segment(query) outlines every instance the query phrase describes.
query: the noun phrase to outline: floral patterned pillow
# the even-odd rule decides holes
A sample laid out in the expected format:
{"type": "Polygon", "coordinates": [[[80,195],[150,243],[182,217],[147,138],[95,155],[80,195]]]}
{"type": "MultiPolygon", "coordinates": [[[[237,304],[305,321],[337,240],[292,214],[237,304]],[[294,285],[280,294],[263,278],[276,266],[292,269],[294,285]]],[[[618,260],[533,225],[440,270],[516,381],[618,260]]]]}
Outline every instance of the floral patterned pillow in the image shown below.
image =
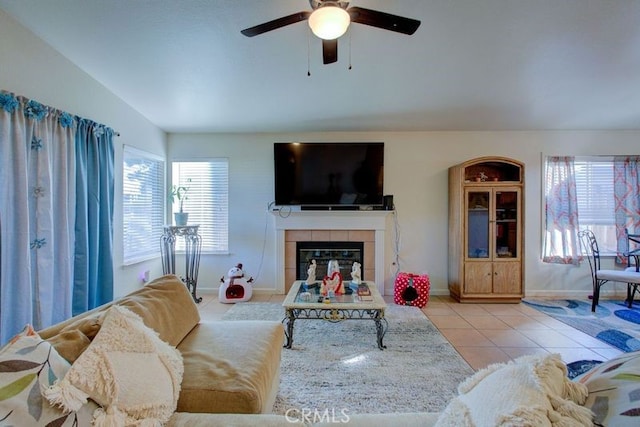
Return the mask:
{"type": "Polygon", "coordinates": [[[52,385],[56,379],[64,377],[70,367],[69,363],[58,354],[51,344],[41,338],[29,324],[16,336],[0,350],[0,425],[27,426],[43,426],[52,425],[65,427],[90,425],[97,405],[92,402],[87,403],[78,412],[66,412],[50,404],[42,395],[42,391],[52,385]]]}
{"type": "Polygon", "coordinates": [[[592,410],[595,414],[595,422],[600,425],[615,426],[640,426],[640,350],[622,355],[596,366],[573,380],[586,385],[589,392],[587,400],[584,405],[592,410]]]}

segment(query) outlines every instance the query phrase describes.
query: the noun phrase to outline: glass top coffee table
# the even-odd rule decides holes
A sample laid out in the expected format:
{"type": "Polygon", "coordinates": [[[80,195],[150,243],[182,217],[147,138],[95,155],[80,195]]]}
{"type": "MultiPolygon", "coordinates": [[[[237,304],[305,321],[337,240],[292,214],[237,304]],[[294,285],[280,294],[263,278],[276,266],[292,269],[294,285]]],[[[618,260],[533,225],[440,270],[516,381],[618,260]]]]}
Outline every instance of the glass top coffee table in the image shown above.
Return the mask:
{"type": "Polygon", "coordinates": [[[370,296],[358,296],[357,286],[346,282],[342,283],[347,293],[326,298],[319,294],[320,284],[308,285],[303,281],[295,281],[282,304],[285,310],[285,317],[282,321],[285,327],[286,342],[284,348],[292,348],[294,325],[296,319],[317,320],[323,320],[335,323],[347,320],[372,320],[375,324],[378,346],[381,350],[387,347],[383,345],[383,339],[389,324],[384,316],[385,314],[386,304],[373,282],[362,282],[369,290],[370,296]]]}

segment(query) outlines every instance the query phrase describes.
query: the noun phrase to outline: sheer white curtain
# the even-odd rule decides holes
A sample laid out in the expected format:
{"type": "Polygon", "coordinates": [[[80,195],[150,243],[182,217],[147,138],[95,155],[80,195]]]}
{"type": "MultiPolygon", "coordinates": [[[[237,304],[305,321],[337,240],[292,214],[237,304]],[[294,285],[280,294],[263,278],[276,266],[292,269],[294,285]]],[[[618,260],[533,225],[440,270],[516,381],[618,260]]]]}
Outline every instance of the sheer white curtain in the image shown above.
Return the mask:
{"type": "Polygon", "coordinates": [[[543,248],[543,262],[549,263],[570,264],[578,265],[580,258],[578,240],[578,212],[576,190],[576,184],[574,164],[574,158],[570,156],[558,157],[547,157],[545,164],[545,228],[543,248]]]}
{"type": "Polygon", "coordinates": [[[2,251],[0,275],[0,342],[5,342],[28,323],[39,329],[66,319],[71,315],[74,248],[74,232],[75,180],[74,141],[76,129],[73,118],[68,114],[8,93],[0,92],[0,231],[2,251]]]}

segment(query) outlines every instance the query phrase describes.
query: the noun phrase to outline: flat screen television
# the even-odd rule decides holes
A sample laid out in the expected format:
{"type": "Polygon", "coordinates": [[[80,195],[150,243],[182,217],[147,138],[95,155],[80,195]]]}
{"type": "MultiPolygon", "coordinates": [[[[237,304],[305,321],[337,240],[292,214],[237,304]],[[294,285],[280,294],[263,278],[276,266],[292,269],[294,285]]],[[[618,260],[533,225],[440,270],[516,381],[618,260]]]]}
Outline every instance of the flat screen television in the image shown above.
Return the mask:
{"type": "Polygon", "coordinates": [[[302,207],[341,207],[382,206],[383,199],[384,143],[378,142],[346,143],[274,143],[275,204],[282,206],[298,205],[302,207]]]}

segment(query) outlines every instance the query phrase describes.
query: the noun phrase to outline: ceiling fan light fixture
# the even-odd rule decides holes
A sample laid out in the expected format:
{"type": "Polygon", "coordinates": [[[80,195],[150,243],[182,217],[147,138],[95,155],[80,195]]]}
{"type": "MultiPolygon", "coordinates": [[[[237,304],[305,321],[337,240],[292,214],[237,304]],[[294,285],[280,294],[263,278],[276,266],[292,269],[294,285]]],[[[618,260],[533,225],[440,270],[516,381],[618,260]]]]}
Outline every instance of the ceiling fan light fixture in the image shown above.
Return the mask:
{"type": "Polygon", "coordinates": [[[347,11],[339,6],[328,5],[314,10],[312,14],[309,16],[308,23],[313,33],[318,37],[325,40],[331,40],[336,39],[343,35],[347,30],[350,23],[350,17],[347,11]]]}

